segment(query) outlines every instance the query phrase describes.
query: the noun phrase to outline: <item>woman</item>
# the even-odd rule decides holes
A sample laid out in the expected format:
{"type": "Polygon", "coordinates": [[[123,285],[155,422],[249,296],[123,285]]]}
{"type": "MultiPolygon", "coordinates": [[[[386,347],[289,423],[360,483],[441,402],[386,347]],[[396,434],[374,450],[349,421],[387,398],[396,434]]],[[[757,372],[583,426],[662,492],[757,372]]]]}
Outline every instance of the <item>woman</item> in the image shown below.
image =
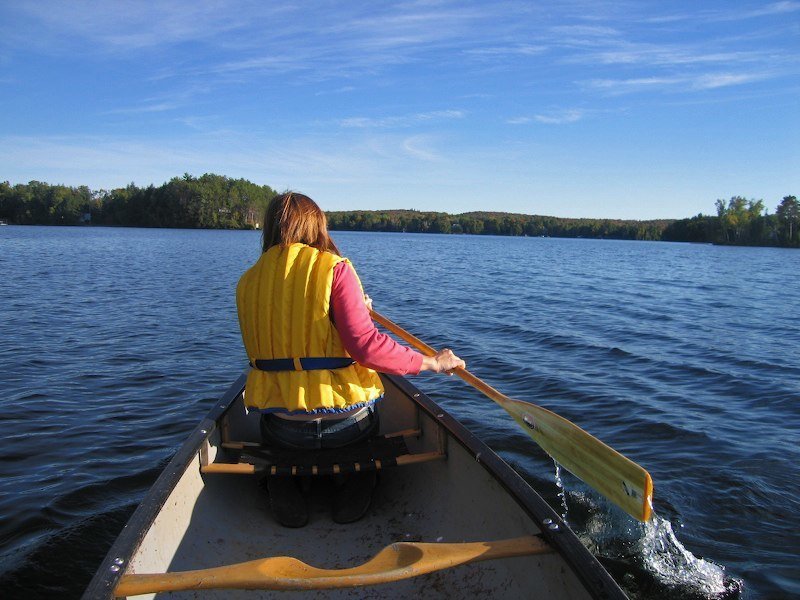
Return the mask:
{"type": "MultiPolygon", "coordinates": [[[[245,406],[262,412],[261,430],[265,443],[293,449],[334,448],[356,443],[378,432],[378,416],[374,404],[383,396],[383,386],[377,372],[405,375],[422,371],[447,372],[466,363],[446,348],[430,358],[397,343],[377,330],[369,314],[370,300],[364,294],[354,269],[329,237],[325,214],[308,196],[289,192],[271,200],[264,217],[263,255],[241,278],[237,287],[237,308],[243,340],[252,368],[248,376],[245,394],[245,406]]],[[[344,524],[360,519],[368,510],[376,478],[374,471],[350,476],[339,488],[333,504],[333,520],[344,524]]],[[[273,476],[267,480],[271,508],[275,519],[287,527],[301,527],[309,520],[305,503],[294,478],[273,476]]]]}

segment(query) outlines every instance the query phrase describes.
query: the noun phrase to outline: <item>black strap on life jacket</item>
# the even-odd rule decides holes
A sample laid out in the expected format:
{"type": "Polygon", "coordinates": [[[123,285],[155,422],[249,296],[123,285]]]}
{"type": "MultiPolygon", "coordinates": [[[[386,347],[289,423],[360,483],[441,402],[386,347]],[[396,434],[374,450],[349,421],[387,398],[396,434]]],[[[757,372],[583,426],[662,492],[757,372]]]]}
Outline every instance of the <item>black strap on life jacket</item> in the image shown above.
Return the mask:
{"type": "Polygon", "coordinates": [[[340,369],[352,365],[355,361],[349,357],[304,357],[302,358],[259,359],[249,363],[251,367],[261,371],[291,371],[324,370],[340,369]]]}

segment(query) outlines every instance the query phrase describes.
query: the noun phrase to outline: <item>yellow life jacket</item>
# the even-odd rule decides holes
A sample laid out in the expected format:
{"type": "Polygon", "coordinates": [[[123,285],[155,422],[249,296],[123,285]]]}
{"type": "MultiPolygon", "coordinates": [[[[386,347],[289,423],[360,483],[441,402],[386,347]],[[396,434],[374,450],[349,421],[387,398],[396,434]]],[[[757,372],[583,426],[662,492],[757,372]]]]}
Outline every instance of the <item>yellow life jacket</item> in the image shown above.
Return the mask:
{"type": "MultiPolygon", "coordinates": [[[[296,242],[286,247],[273,246],[240,278],[236,292],[238,316],[245,349],[252,365],[258,360],[297,359],[308,357],[349,357],[330,318],[330,297],[335,265],[348,259],[296,242]]],[[[369,403],[383,395],[383,387],[377,372],[356,363],[343,368],[310,370],[263,371],[253,368],[248,374],[245,396],[246,406],[264,411],[312,412],[338,412],[369,403]]],[[[296,369],[300,361],[293,360],[296,369]]]]}

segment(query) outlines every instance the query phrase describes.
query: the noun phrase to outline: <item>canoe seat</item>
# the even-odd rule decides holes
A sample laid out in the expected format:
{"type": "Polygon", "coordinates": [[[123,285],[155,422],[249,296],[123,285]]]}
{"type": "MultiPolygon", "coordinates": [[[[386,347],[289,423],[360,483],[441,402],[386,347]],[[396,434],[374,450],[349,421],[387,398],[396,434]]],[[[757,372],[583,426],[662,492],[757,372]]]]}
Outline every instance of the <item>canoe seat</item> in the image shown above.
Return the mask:
{"type": "Polygon", "coordinates": [[[408,434],[400,433],[370,438],[362,442],[341,448],[300,451],[273,447],[267,445],[249,442],[225,442],[221,445],[226,449],[229,457],[236,462],[228,463],[212,463],[200,468],[202,473],[260,473],[272,475],[304,475],[319,476],[375,470],[396,466],[442,459],[446,456],[443,452],[410,453],[407,443],[408,434]]]}

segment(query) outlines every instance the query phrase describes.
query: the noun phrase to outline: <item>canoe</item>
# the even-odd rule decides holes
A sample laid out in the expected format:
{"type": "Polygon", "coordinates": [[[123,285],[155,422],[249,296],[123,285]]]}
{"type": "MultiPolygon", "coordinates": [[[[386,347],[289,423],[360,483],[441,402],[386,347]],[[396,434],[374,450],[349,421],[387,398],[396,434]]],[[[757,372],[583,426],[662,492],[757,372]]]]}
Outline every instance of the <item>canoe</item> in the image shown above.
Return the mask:
{"type": "Polygon", "coordinates": [[[382,430],[375,442],[348,452],[324,451],[305,462],[260,445],[257,413],[244,411],[243,396],[246,373],[237,379],[190,435],[166,467],[118,537],[85,592],[84,599],[123,597],[269,598],[282,597],[349,598],[549,598],[625,598],[624,593],[556,512],[504,461],[447,412],[403,377],[382,375],[387,393],[378,404],[382,430]],[[335,524],[329,515],[330,478],[318,475],[380,468],[380,479],[369,513],[357,523],[335,524]],[[284,529],[271,518],[266,493],[258,483],[267,472],[308,474],[310,523],[301,529],[284,529]],[[215,585],[230,586],[222,589],[197,589],[215,585]],[[190,587],[193,592],[169,591],[182,587],[190,587]]]}

